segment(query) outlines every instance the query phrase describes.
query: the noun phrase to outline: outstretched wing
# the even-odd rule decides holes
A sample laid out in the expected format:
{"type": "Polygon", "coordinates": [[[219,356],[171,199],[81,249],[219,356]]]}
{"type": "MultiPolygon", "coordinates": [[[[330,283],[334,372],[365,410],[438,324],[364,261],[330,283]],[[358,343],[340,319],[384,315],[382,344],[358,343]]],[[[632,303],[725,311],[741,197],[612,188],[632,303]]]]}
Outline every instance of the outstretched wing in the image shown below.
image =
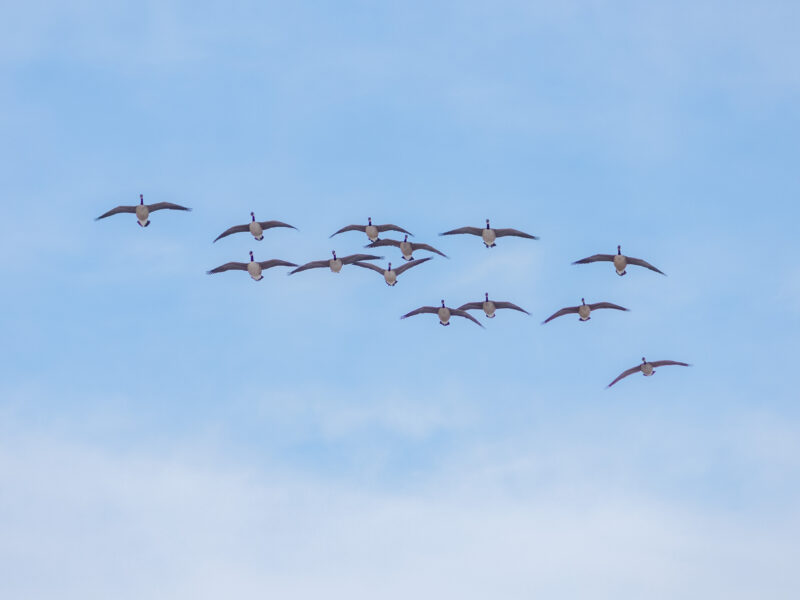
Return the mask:
{"type": "Polygon", "coordinates": [[[229,262],[213,269],[207,272],[207,274],[213,274],[222,272],[230,270],[247,270],[247,263],[237,262],[229,262]]]}
{"type": "MultiPolygon", "coordinates": [[[[421,243],[411,243],[412,251],[420,250],[424,250],[432,252],[437,254],[443,257],[448,258],[445,254],[433,247],[427,244],[421,243]]],[[[399,247],[399,242],[397,244],[399,247]]]]}
{"type": "Polygon", "coordinates": [[[413,236],[413,234],[406,230],[398,226],[391,224],[385,224],[376,226],[379,232],[391,231],[395,231],[399,232],[413,236]]]}
{"type": "Polygon", "coordinates": [[[291,271],[289,275],[297,273],[303,271],[315,268],[320,268],[327,267],[331,264],[329,260],[321,260],[317,261],[313,261],[305,264],[291,271]]]}
{"type": "Polygon", "coordinates": [[[220,239],[236,233],[240,233],[249,231],[249,224],[240,225],[234,226],[225,231],[216,238],[212,243],[216,242],[220,239]]]}
{"type": "Polygon", "coordinates": [[[135,213],[136,209],[136,206],[119,206],[113,209],[112,209],[98,217],[94,220],[99,220],[116,214],[123,213],[135,213]]]}
{"type": "Polygon", "coordinates": [[[592,256],[575,261],[571,264],[584,264],[601,261],[613,261],[614,255],[606,254],[597,254],[592,256]]]}
{"type": "Polygon", "coordinates": [[[506,301],[500,302],[494,301],[495,307],[499,309],[511,309],[519,311],[529,315],[531,314],[529,312],[514,304],[510,302],[504,302],[506,301]]]}
{"type": "Polygon", "coordinates": [[[372,248],[385,246],[389,246],[400,247],[401,242],[399,240],[387,239],[379,239],[363,247],[368,248],[372,248]]]}
{"type": "Polygon", "coordinates": [[[447,235],[462,234],[470,234],[478,236],[482,236],[482,228],[474,227],[463,227],[456,229],[445,232],[438,234],[441,236],[447,235]]]}
{"type": "Polygon", "coordinates": [[[468,310],[476,310],[481,309],[482,311],[483,306],[483,302],[482,301],[478,302],[473,302],[467,303],[457,308],[457,310],[467,311],[468,310]]]}
{"type": "Polygon", "coordinates": [[[590,310],[603,309],[601,308],[611,309],[615,309],[624,311],[628,311],[629,309],[623,307],[612,303],[606,302],[597,302],[599,303],[589,304],[590,310]]]}
{"type": "Polygon", "coordinates": [[[542,322],[542,324],[546,324],[554,319],[564,315],[578,313],[579,307],[575,306],[576,307],[566,307],[559,310],[542,322]]]}
{"type": "Polygon", "coordinates": [[[168,202],[161,202],[152,204],[146,206],[150,212],[152,212],[164,209],[178,210],[187,211],[191,211],[191,208],[186,207],[172,203],[168,202]]]}
{"type": "Polygon", "coordinates": [[[609,388],[622,379],[628,376],[637,372],[641,371],[641,364],[631,368],[623,372],[614,380],[606,387],[609,388]]]}
{"type": "Polygon", "coordinates": [[[343,257],[340,258],[343,264],[351,264],[358,261],[377,260],[382,259],[384,257],[367,254],[354,254],[343,257]]]}
{"type": "Polygon", "coordinates": [[[267,221],[259,222],[259,225],[264,229],[268,229],[272,228],[281,227],[297,229],[297,228],[293,226],[283,222],[273,220],[271,221],[267,221]]]}
{"type": "Polygon", "coordinates": [[[470,314],[464,310],[456,309],[450,309],[451,315],[464,317],[470,320],[478,325],[482,328],[485,328],[477,319],[470,314]]]}
{"type": "Polygon", "coordinates": [[[515,229],[505,228],[503,229],[495,229],[495,233],[497,237],[513,236],[536,240],[539,239],[538,237],[515,229]]]}
{"type": "Polygon", "coordinates": [[[402,265],[394,269],[393,269],[398,276],[407,270],[413,267],[432,259],[432,257],[428,257],[421,259],[413,260],[402,265]]]}
{"type": "Polygon", "coordinates": [[[383,275],[385,270],[379,266],[369,263],[356,261],[358,262],[351,263],[355,266],[371,269],[383,275]]]}
{"type": "Polygon", "coordinates": [[[657,268],[651,264],[641,259],[629,257],[626,257],[627,263],[631,265],[635,265],[644,267],[655,272],[665,275],[665,274],[657,268]]]}
{"type": "Polygon", "coordinates": [[[657,367],[671,365],[686,366],[690,366],[690,364],[682,362],[675,361],[669,360],[662,360],[658,361],[652,361],[651,363],[655,369],[657,367]]]}
{"type": "Polygon", "coordinates": [[[293,263],[278,259],[269,259],[271,260],[260,261],[259,264],[262,269],[267,269],[278,266],[294,267],[298,266],[294,263],[293,263]]]}
{"type": "Polygon", "coordinates": [[[400,317],[402,319],[403,319],[420,314],[427,313],[431,313],[438,314],[439,307],[425,306],[414,310],[400,317]]]}
{"type": "Polygon", "coordinates": [[[367,227],[363,225],[352,224],[354,225],[349,225],[337,231],[329,237],[333,238],[332,237],[336,235],[344,232],[353,231],[359,231],[364,232],[367,227]]]}

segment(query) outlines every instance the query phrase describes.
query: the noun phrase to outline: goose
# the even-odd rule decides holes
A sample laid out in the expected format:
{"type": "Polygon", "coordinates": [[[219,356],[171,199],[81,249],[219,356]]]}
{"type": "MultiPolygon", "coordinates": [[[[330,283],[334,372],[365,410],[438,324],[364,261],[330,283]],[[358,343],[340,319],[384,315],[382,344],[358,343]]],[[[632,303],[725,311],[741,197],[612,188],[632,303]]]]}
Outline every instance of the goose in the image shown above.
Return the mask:
{"type": "Polygon", "coordinates": [[[490,226],[490,220],[486,219],[486,228],[470,227],[464,227],[441,233],[438,235],[470,234],[480,236],[487,248],[496,247],[495,240],[499,237],[511,236],[522,237],[528,239],[538,240],[540,238],[515,229],[492,229],[490,226]]]}
{"type": "Polygon", "coordinates": [[[467,303],[459,307],[459,310],[466,310],[464,311],[479,309],[483,310],[487,318],[494,318],[496,309],[511,309],[519,311],[529,315],[530,313],[518,306],[510,302],[500,301],[493,301],[489,300],[488,293],[485,293],[485,300],[476,302],[467,303]]]}
{"type": "Polygon", "coordinates": [[[278,227],[292,228],[296,230],[296,227],[290,225],[279,221],[268,221],[258,222],[255,218],[254,212],[251,212],[251,223],[234,226],[221,233],[212,243],[214,243],[220,239],[235,233],[245,232],[249,231],[257,241],[263,240],[263,230],[278,227]]]}
{"type": "Polygon", "coordinates": [[[361,267],[371,269],[383,275],[387,285],[392,286],[396,285],[397,279],[402,273],[411,268],[432,259],[432,257],[427,257],[425,258],[408,262],[393,270],[391,262],[388,264],[388,268],[385,270],[378,266],[370,263],[362,262],[354,262],[353,265],[361,267]]]}
{"type": "Polygon", "coordinates": [[[119,206],[103,214],[94,220],[99,220],[120,213],[135,213],[138,223],[142,227],[147,227],[150,223],[149,214],[155,211],[165,209],[179,210],[188,211],[192,209],[169,202],[161,202],[153,204],[145,205],[143,201],[143,195],[140,193],[140,204],[131,206],[119,206]]]}
{"type": "Polygon", "coordinates": [[[400,248],[403,256],[404,260],[409,261],[413,260],[413,252],[417,250],[426,250],[437,254],[443,257],[448,258],[444,253],[427,244],[419,243],[413,243],[408,241],[408,235],[405,235],[404,240],[400,241],[391,239],[386,239],[378,240],[367,245],[366,248],[373,248],[385,246],[392,246],[400,248]]]}
{"type": "Polygon", "coordinates": [[[396,231],[414,236],[413,234],[398,226],[391,224],[373,225],[370,217],[367,225],[359,225],[355,224],[344,227],[333,234],[329,237],[331,238],[337,234],[349,231],[361,231],[365,233],[370,241],[374,242],[378,240],[379,233],[387,231],[396,231]]]}
{"type": "Polygon", "coordinates": [[[601,302],[590,304],[586,304],[584,298],[581,298],[582,305],[571,307],[566,307],[561,309],[546,319],[542,324],[549,322],[554,319],[564,315],[575,313],[579,315],[579,321],[586,321],[590,319],[590,312],[594,310],[603,308],[620,310],[624,311],[628,311],[629,309],[623,307],[609,302],[601,302]]]}
{"type": "Polygon", "coordinates": [[[617,245],[617,255],[603,254],[597,254],[574,262],[571,264],[584,264],[601,261],[606,261],[613,262],[615,268],[618,275],[622,276],[626,274],[626,265],[632,265],[641,266],[661,274],[666,275],[657,268],[644,260],[623,255],[621,252],[621,246],[617,245]]]}
{"type": "Polygon", "coordinates": [[[428,306],[424,306],[414,310],[402,316],[401,320],[419,314],[428,313],[437,314],[440,324],[444,326],[450,325],[450,320],[451,316],[459,316],[467,318],[481,327],[485,327],[476,319],[464,310],[447,307],[442,299],[440,307],[428,306]]]}
{"type": "Polygon", "coordinates": [[[277,259],[274,259],[258,262],[254,260],[253,252],[249,251],[250,263],[236,262],[230,262],[208,271],[207,274],[214,274],[231,270],[236,270],[247,271],[254,281],[259,281],[263,278],[262,271],[273,267],[279,266],[296,267],[297,264],[277,259]]]}
{"type": "Polygon", "coordinates": [[[664,360],[648,362],[643,356],[642,363],[623,372],[607,386],[609,388],[622,379],[638,371],[642,372],[644,376],[651,376],[655,373],[654,369],[658,367],[669,365],[691,366],[687,363],[669,360],[664,360]]]}
{"type": "Polygon", "coordinates": [[[291,271],[289,275],[310,269],[317,268],[329,267],[332,272],[339,273],[344,265],[346,265],[361,261],[383,259],[383,257],[365,254],[355,254],[343,257],[337,257],[336,252],[332,251],[333,259],[314,261],[305,264],[291,271]]]}

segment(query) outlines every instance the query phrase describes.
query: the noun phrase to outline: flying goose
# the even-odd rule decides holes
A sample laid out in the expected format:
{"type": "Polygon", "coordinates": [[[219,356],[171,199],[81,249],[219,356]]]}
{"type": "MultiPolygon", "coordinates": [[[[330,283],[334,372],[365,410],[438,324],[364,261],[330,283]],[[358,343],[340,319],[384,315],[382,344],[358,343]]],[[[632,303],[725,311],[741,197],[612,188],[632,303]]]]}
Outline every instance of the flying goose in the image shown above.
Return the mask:
{"type": "Polygon", "coordinates": [[[441,300],[441,307],[425,306],[421,307],[402,316],[401,319],[424,313],[428,313],[437,314],[440,324],[444,326],[450,325],[449,321],[452,316],[459,316],[467,318],[483,328],[483,325],[476,319],[464,310],[451,308],[445,306],[445,301],[441,300]]]}
{"type": "Polygon", "coordinates": [[[192,209],[169,202],[162,202],[146,205],[143,203],[143,195],[140,193],[140,204],[131,206],[119,206],[103,214],[94,220],[99,220],[120,213],[135,213],[138,223],[142,227],[146,227],[150,224],[149,217],[150,213],[158,210],[167,209],[189,211],[192,209]]]}
{"type": "Polygon", "coordinates": [[[383,257],[365,254],[355,254],[343,257],[337,257],[336,252],[332,251],[333,259],[314,261],[305,264],[291,271],[289,275],[310,269],[317,268],[329,267],[332,272],[339,273],[344,265],[350,264],[361,261],[382,259],[383,257]]]}
{"type": "Polygon", "coordinates": [[[262,271],[273,267],[279,266],[296,267],[297,265],[293,263],[277,259],[273,259],[259,262],[255,261],[253,256],[253,252],[250,250],[250,263],[236,262],[230,262],[215,268],[207,272],[207,274],[214,274],[231,270],[236,270],[247,271],[254,281],[259,281],[263,278],[262,271]]]}
{"type": "Polygon", "coordinates": [[[392,246],[400,248],[404,259],[407,261],[413,260],[413,252],[417,250],[426,250],[437,254],[443,257],[448,258],[444,253],[427,244],[419,243],[413,243],[408,241],[408,235],[405,235],[404,240],[400,241],[391,239],[386,239],[378,240],[367,245],[366,248],[372,248],[386,246],[392,246]]]}
{"type": "Polygon", "coordinates": [[[283,227],[296,229],[296,227],[290,225],[279,221],[267,221],[259,222],[255,220],[255,215],[251,211],[251,223],[234,226],[221,233],[213,242],[235,233],[245,232],[249,231],[257,241],[263,240],[263,230],[278,227],[283,227]]]}
{"type": "Polygon", "coordinates": [[[459,307],[459,310],[469,311],[467,310],[481,309],[483,310],[487,318],[494,318],[496,309],[513,309],[529,315],[530,313],[518,306],[510,302],[500,301],[490,301],[486,292],[484,301],[467,303],[459,307]]]}
{"type": "Polygon", "coordinates": [[[615,268],[618,275],[622,276],[626,274],[626,265],[632,265],[641,266],[661,274],[666,275],[664,273],[649,263],[641,259],[626,256],[621,254],[621,246],[618,245],[616,255],[604,254],[597,254],[574,262],[571,264],[585,264],[593,262],[604,261],[613,262],[615,268]]]}
{"type": "Polygon", "coordinates": [[[691,366],[687,363],[669,360],[664,360],[648,362],[643,356],[642,363],[623,372],[607,386],[609,388],[622,379],[638,371],[642,372],[644,376],[651,376],[655,373],[654,369],[658,367],[669,365],[691,366]]]}
{"type": "Polygon", "coordinates": [[[371,218],[368,218],[368,225],[359,225],[355,224],[344,227],[330,236],[331,238],[337,234],[349,231],[361,231],[365,233],[371,242],[377,241],[379,233],[387,231],[396,231],[414,236],[413,234],[398,226],[392,224],[374,225],[373,226],[371,218]]]}
{"type": "Polygon", "coordinates": [[[486,219],[486,228],[468,227],[464,227],[441,233],[438,235],[470,234],[482,237],[485,246],[488,248],[496,246],[495,239],[499,237],[512,236],[521,237],[535,240],[540,238],[515,229],[492,229],[490,226],[490,220],[486,219]]]}
{"type": "Polygon", "coordinates": [[[544,324],[554,319],[564,315],[575,313],[579,315],[579,321],[586,321],[590,319],[590,312],[594,310],[603,308],[620,310],[624,311],[628,311],[629,309],[623,307],[609,302],[601,302],[590,304],[586,304],[584,298],[581,298],[582,305],[571,307],[566,307],[561,309],[546,319],[542,324],[544,324]]]}
{"type": "Polygon", "coordinates": [[[407,270],[415,266],[423,263],[431,259],[433,257],[427,257],[425,258],[408,262],[392,270],[392,265],[390,261],[386,270],[374,264],[363,262],[354,262],[353,265],[370,269],[371,269],[383,275],[387,285],[391,286],[395,285],[399,276],[407,270]]]}

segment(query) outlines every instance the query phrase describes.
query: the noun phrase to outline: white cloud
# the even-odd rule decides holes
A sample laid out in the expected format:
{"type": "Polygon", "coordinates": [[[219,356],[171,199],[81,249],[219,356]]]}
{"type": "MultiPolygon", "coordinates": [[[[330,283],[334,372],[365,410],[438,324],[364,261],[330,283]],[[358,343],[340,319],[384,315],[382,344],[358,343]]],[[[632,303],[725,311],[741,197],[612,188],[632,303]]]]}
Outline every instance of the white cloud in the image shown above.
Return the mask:
{"type": "MultiPolygon", "coordinates": [[[[469,457],[454,461],[418,484],[397,491],[276,468],[261,471],[225,460],[207,446],[177,445],[169,449],[117,452],[49,435],[5,435],[0,446],[0,525],[0,591],[4,598],[204,598],[252,596],[290,598],[406,598],[410,597],[527,598],[539,594],[562,597],[735,598],[754,597],[789,598],[800,582],[791,558],[797,555],[800,512],[780,510],[768,517],[758,511],[721,509],[717,506],[653,496],[636,488],[635,482],[613,482],[598,476],[590,447],[557,450],[518,448],[523,455],[512,459],[490,449],[481,450],[483,465],[469,457]],[[554,465],[572,463],[561,475],[554,465]]],[[[758,455],[753,469],[764,467],[758,455]]]]}

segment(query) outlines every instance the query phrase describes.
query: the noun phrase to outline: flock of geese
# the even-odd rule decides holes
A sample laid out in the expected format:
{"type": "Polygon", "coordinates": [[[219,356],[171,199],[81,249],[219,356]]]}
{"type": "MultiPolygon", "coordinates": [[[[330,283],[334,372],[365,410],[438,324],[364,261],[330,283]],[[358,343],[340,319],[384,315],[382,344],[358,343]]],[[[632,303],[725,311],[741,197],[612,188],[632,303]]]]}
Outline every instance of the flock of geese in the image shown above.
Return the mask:
{"type": "MultiPolygon", "coordinates": [[[[346,264],[372,270],[382,275],[387,285],[394,286],[401,274],[432,259],[428,257],[415,259],[413,254],[420,250],[447,257],[444,253],[428,244],[409,242],[410,232],[396,225],[390,224],[374,225],[370,217],[366,225],[353,224],[340,229],[329,237],[352,231],[364,232],[369,242],[365,248],[398,247],[406,264],[393,268],[391,261],[385,269],[368,261],[383,260],[382,256],[359,253],[340,257],[332,250],[332,258],[313,261],[301,265],[278,259],[256,261],[253,252],[249,252],[250,262],[229,262],[207,271],[209,275],[233,270],[246,271],[255,282],[263,279],[263,271],[275,267],[293,267],[289,275],[317,268],[327,268],[338,274],[346,264]],[[395,232],[404,234],[404,240],[380,239],[380,233],[395,232]]],[[[526,310],[510,302],[490,300],[487,292],[483,300],[464,304],[456,308],[447,306],[443,299],[440,306],[422,306],[403,315],[401,319],[423,314],[436,314],[441,325],[448,326],[452,317],[462,317],[484,327],[469,311],[482,310],[487,318],[494,318],[497,309],[510,309],[530,315],[526,310]]],[[[145,204],[141,193],[139,204],[118,206],[97,217],[96,221],[117,214],[135,214],[139,227],[149,227],[151,213],[160,210],[191,211],[186,207],[168,202],[145,204]]],[[[498,238],[510,236],[538,240],[536,236],[511,228],[492,228],[487,218],[485,227],[462,227],[441,233],[442,236],[465,234],[480,237],[486,248],[494,248],[498,238]]],[[[596,254],[576,261],[571,264],[586,264],[596,262],[612,262],[618,276],[626,275],[628,266],[639,266],[664,275],[664,273],[647,261],[621,254],[621,246],[617,246],[617,254],[596,254]]],[[[298,228],[280,221],[258,221],[251,211],[251,222],[230,227],[215,238],[213,242],[237,233],[250,233],[257,242],[263,240],[265,230],[276,228],[298,228]]],[[[624,307],[608,302],[586,303],[583,297],[580,305],[562,308],[544,320],[542,325],[567,314],[577,314],[581,322],[589,321],[591,312],[600,309],[629,310],[624,307]]],[[[641,363],[622,372],[606,387],[611,387],[625,377],[640,372],[645,376],[653,376],[655,368],[668,365],[691,366],[687,363],[670,360],[648,361],[643,357],[641,363]]]]}

